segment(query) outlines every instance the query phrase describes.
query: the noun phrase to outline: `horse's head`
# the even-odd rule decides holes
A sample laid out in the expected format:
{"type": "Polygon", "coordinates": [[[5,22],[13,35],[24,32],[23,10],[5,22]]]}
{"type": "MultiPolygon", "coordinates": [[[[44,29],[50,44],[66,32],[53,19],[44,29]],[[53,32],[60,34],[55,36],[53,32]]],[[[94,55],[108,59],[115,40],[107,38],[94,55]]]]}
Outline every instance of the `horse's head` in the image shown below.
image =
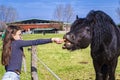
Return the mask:
{"type": "Polygon", "coordinates": [[[65,34],[63,38],[65,39],[65,43],[63,47],[64,49],[73,50],[79,49],[83,49],[88,47],[91,41],[90,30],[90,26],[89,28],[88,21],[84,18],[78,18],[77,16],[77,18],[73,23],[69,32],[65,34]]]}
{"type": "Polygon", "coordinates": [[[107,45],[111,42],[113,33],[113,26],[116,26],[114,22],[111,17],[102,11],[92,11],[94,10],[90,11],[86,17],[84,18],[79,18],[77,17],[75,21],[73,23],[69,32],[65,34],[63,38],[65,39],[65,43],[63,47],[64,48],[70,50],[83,49],[88,47],[91,42],[91,46],[92,50],[94,47],[94,50],[98,50],[100,45],[104,42],[107,45]]]}

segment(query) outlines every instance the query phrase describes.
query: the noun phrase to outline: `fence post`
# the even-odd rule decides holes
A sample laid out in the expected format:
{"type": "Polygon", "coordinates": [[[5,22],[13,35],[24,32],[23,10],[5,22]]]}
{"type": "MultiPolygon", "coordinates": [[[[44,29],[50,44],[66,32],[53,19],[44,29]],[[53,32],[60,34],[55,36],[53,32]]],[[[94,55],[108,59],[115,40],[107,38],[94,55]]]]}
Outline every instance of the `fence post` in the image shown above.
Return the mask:
{"type": "Polygon", "coordinates": [[[31,49],[31,76],[32,80],[38,80],[37,67],[37,57],[36,59],[37,53],[36,46],[32,46],[31,49]]]}
{"type": "Polygon", "coordinates": [[[26,60],[24,56],[23,58],[23,62],[24,70],[25,74],[27,71],[26,64],[26,60]]]}

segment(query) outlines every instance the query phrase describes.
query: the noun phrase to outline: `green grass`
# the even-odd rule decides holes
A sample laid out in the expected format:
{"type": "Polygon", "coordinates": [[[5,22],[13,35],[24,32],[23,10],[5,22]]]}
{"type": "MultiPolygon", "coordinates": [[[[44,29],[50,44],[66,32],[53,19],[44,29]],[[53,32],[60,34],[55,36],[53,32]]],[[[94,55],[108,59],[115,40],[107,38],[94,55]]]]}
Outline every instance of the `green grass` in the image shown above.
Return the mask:
{"type": "MultiPolygon", "coordinates": [[[[37,46],[37,54],[38,58],[42,60],[49,68],[61,78],[61,80],[95,80],[95,76],[94,69],[92,64],[92,60],[90,54],[90,48],[88,47],[87,49],[81,50],[77,50],[73,52],[67,51],[68,50],[63,50],[62,47],[63,44],[48,43],[50,44],[46,44],[37,46]]],[[[25,49],[24,47],[24,52],[26,57],[27,69],[27,73],[25,73],[23,67],[22,67],[21,80],[31,80],[30,66],[31,64],[31,56],[29,51],[27,49],[30,47],[26,47],[25,49]]],[[[44,67],[44,66],[39,63],[38,61],[37,66],[39,80],[56,80],[44,67]]],[[[26,40],[32,39],[45,38],[59,37],[62,38],[63,36],[63,34],[47,34],[44,36],[41,34],[25,34],[24,36],[23,34],[23,39],[26,40]]],[[[116,76],[118,80],[120,79],[120,65],[118,61],[118,65],[116,71],[116,76]]],[[[1,64],[0,66],[0,79],[1,79],[5,71],[3,66],[1,64]]]]}

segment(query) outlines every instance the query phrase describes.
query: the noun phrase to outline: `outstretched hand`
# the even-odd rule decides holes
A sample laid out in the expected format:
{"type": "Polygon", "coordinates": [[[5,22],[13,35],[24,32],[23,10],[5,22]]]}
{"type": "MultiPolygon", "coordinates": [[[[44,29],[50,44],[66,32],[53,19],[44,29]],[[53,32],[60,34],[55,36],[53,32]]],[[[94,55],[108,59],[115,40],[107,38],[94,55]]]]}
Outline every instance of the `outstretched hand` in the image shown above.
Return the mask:
{"type": "Polygon", "coordinates": [[[51,40],[56,43],[59,44],[63,43],[65,41],[63,39],[57,38],[52,38],[51,40]]]}

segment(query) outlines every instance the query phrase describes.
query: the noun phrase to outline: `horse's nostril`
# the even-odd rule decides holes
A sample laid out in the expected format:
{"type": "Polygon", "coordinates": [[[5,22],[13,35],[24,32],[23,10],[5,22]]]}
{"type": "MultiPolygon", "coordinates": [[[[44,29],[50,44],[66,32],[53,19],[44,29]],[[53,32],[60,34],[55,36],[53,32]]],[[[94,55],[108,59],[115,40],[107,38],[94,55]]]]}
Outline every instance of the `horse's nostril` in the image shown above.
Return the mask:
{"type": "Polygon", "coordinates": [[[75,36],[73,34],[69,35],[71,36],[72,40],[75,40],[75,36]]]}
{"type": "Polygon", "coordinates": [[[65,38],[65,42],[67,40],[71,42],[73,42],[75,39],[75,35],[70,33],[69,34],[65,34],[63,37],[64,40],[65,38]]]}

